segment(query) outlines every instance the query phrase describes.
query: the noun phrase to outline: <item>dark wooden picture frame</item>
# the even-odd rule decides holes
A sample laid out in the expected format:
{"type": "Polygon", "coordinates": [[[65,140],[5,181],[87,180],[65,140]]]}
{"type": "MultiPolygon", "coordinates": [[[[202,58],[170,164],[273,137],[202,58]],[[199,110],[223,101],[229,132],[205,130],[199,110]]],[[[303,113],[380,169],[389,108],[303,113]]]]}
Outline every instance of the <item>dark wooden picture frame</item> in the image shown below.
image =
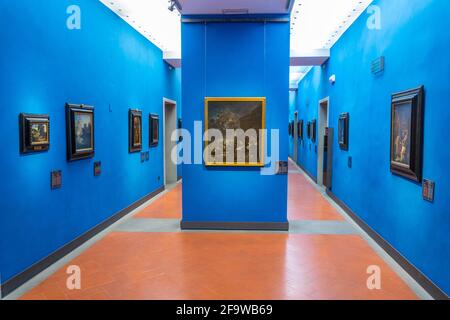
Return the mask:
{"type": "Polygon", "coordinates": [[[143,146],[142,139],[142,111],[133,109],[129,109],[129,152],[132,153],[140,152],[143,146]]]}
{"type": "Polygon", "coordinates": [[[94,107],[81,104],[82,105],[70,104],[66,104],[66,126],[67,148],[67,157],[68,161],[73,161],[91,158],[95,155],[95,130],[94,111],[94,107]]]}
{"type": "Polygon", "coordinates": [[[342,113],[339,118],[338,127],[338,141],[340,148],[340,149],[348,151],[349,149],[349,113],[342,113]]]}
{"type": "Polygon", "coordinates": [[[20,139],[20,150],[21,154],[25,154],[48,151],[50,146],[50,119],[49,115],[45,115],[29,114],[21,113],[19,117],[20,139]]]}
{"type": "Polygon", "coordinates": [[[391,110],[391,129],[390,168],[392,173],[406,178],[416,182],[422,182],[423,142],[423,124],[424,102],[424,87],[422,86],[417,88],[397,93],[392,95],[391,110]]]}
{"type": "Polygon", "coordinates": [[[159,142],[159,130],[160,128],[159,115],[154,114],[150,114],[149,121],[149,129],[150,127],[149,134],[150,139],[149,137],[150,144],[149,142],[150,147],[154,147],[158,146],[159,142]]]}
{"type": "Polygon", "coordinates": [[[303,127],[304,127],[303,124],[303,120],[299,120],[297,125],[298,129],[298,138],[302,140],[303,140],[304,136],[303,127]]]}
{"type": "Polygon", "coordinates": [[[312,138],[311,137],[311,123],[309,120],[306,125],[307,140],[308,139],[312,138]]]}
{"type": "Polygon", "coordinates": [[[311,140],[314,144],[316,141],[316,137],[317,127],[316,122],[317,124],[316,120],[312,120],[311,125],[311,140]]]}

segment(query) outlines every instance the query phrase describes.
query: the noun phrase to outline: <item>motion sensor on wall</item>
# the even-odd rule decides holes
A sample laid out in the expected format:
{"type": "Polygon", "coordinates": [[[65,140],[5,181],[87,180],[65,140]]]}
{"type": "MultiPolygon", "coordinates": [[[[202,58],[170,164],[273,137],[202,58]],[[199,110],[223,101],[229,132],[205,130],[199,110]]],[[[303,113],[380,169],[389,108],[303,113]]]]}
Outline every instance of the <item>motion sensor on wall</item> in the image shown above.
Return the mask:
{"type": "Polygon", "coordinates": [[[332,75],[331,77],[330,75],[329,81],[331,85],[334,85],[336,81],[336,75],[332,75]]]}

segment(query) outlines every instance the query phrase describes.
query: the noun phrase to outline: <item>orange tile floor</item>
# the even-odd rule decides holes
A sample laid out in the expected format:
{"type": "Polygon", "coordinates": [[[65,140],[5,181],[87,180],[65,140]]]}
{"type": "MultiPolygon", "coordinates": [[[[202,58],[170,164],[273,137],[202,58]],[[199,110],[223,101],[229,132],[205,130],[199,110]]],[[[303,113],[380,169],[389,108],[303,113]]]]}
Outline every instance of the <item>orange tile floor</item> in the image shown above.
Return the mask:
{"type": "Polygon", "coordinates": [[[179,184],[163,196],[159,198],[150,205],[140,212],[133,217],[137,218],[170,218],[181,219],[182,215],[182,188],[181,184],[179,184]]]}
{"type": "MultiPolygon", "coordinates": [[[[360,235],[337,235],[247,232],[118,232],[112,231],[38,285],[27,292],[21,299],[232,299],[417,299],[416,295],[367,243],[360,235]],[[66,286],[67,277],[66,270],[68,265],[80,266],[82,290],[69,291],[66,286]],[[382,290],[368,290],[367,285],[367,267],[377,265],[381,270],[382,290]]],[[[341,216],[301,173],[292,172],[289,177],[289,220],[344,220],[341,216]]],[[[180,184],[131,218],[141,221],[146,218],[179,219],[181,215],[181,186],[180,184]]]]}

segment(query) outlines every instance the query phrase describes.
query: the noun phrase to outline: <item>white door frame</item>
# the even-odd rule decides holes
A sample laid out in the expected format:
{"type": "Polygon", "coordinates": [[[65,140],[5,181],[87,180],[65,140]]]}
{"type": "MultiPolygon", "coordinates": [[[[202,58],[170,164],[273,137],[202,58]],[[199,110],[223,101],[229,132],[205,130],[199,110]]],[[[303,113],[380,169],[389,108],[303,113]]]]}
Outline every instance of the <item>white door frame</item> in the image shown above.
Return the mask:
{"type": "MultiPolygon", "coordinates": [[[[163,117],[162,115],[163,121],[163,126],[162,124],[163,132],[163,156],[164,176],[164,184],[166,187],[167,183],[167,179],[166,181],[167,176],[166,159],[166,111],[166,104],[170,104],[174,105],[174,108],[175,116],[177,116],[177,102],[173,100],[163,97],[163,117]]],[[[172,137],[168,137],[169,140],[172,137]]],[[[176,128],[177,124],[175,124],[176,128]]],[[[175,167],[177,169],[176,164],[175,167]]]]}
{"type": "Polygon", "coordinates": [[[319,101],[318,106],[318,128],[317,132],[318,138],[317,173],[317,183],[320,187],[324,185],[323,176],[323,170],[324,148],[325,143],[324,138],[324,129],[329,126],[330,101],[329,96],[319,101]],[[327,104],[326,117],[327,118],[325,124],[324,121],[323,116],[321,116],[322,112],[322,105],[327,104]]]}

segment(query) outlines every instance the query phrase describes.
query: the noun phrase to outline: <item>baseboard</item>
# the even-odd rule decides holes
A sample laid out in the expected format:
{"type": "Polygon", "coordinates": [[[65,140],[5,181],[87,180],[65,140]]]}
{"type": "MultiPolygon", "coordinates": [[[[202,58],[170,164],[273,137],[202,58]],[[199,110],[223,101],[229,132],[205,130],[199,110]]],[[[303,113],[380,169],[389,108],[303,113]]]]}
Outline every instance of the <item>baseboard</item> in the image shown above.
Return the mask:
{"type": "Polygon", "coordinates": [[[160,193],[165,190],[164,185],[153,192],[147,195],[110,217],[91,229],[54,252],[40,261],[30,267],[7,281],[1,285],[0,299],[1,298],[6,296],[43,271],[65,256],[73,251],[98,234],[134,210],[160,193]]]}
{"type": "Polygon", "coordinates": [[[436,300],[448,300],[449,298],[445,292],[443,291],[429,279],[418,269],[413,265],[404,257],[388,242],[368,225],[354,212],[330,190],[327,190],[327,195],[332,199],[349,215],[351,219],[369,235],[385,252],[409,274],[414,280],[436,300]]]}
{"type": "Polygon", "coordinates": [[[289,231],[289,222],[201,222],[181,221],[181,229],[184,230],[241,230],[264,231],[289,231]]]}

